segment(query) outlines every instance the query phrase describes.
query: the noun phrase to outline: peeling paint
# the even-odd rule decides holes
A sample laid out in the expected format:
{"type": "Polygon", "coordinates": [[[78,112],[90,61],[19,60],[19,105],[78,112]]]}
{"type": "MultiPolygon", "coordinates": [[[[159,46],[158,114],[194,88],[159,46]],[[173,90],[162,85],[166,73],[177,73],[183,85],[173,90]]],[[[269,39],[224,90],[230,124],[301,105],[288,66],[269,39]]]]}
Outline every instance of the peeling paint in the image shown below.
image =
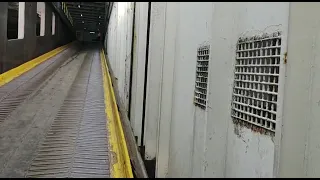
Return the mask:
{"type": "Polygon", "coordinates": [[[243,33],[241,33],[239,37],[244,37],[244,38],[248,37],[252,37],[254,36],[262,38],[269,37],[274,33],[272,32],[280,32],[279,36],[281,33],[281,28],[282,24],[277,24],[279,25],[272,25],[268,26],[262,30],[254,30],[246,31],[243,33]]]}
{"type": "Polygon", "coordinates": [[[233,122],[235,126],[234,127],[234,132],[240,139],[241,137],[240,129],[245,127],[249,129],[251,129],[252,132],[261,134],[266,135],[270,135],[272,137],[272,141],[274,141],[273,138],[274,140],[275,133],[271,131],[269,131],[265,129],[255,125],[247,122],[234,119],[233,118],[233,122]]]}
{"type": "Polygon", "coordinates": [[[247,41],[257,40],[262,39],[268,38],[281,36],[281,31],[276,31],[272,33],[268,33],[264,32],[259,34],[251,35],[253,36],[244,35],[240,36],[238,41],[239,43],[247,41]]]}

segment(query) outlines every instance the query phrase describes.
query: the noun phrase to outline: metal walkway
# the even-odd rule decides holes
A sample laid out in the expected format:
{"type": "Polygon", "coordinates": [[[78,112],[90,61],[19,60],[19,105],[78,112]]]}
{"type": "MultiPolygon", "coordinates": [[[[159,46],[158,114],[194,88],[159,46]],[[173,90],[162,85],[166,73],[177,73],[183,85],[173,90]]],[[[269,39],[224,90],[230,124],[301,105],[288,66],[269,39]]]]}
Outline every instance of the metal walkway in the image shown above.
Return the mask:
{"type": "Polygon", "coordinates": [[[119,126],[114,119],[115,115],[109,115],[107,111],[115,113],[111,106],[112,102],[107,86],[108,74],[103,60],[101,51],[98,45],[90,45],[79,51],[77,44],[70,47],[26,72],[0,87],[0,177],[90,177],[94,178],[117,177],[132,177],[131,167],[128,163],[128,158],[126,146],[115,147],[124,142],[115,141],[115,139],[121,140],[121,137],[116,137],[115,129],[119,126]]]}

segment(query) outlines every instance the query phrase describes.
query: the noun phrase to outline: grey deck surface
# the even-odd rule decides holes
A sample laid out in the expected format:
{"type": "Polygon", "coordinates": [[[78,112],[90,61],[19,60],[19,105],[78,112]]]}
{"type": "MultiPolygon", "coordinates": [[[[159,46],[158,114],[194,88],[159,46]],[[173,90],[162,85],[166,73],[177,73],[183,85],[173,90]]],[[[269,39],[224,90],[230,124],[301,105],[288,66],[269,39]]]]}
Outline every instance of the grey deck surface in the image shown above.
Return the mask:
{"type": "Polygon", "coordinates": [[[68,49],[0,88],[0,177],[110,177],[108,145],[102,76],[99,52],[98,46],[90,46],[78,52],[72,48],[68,49]]]}

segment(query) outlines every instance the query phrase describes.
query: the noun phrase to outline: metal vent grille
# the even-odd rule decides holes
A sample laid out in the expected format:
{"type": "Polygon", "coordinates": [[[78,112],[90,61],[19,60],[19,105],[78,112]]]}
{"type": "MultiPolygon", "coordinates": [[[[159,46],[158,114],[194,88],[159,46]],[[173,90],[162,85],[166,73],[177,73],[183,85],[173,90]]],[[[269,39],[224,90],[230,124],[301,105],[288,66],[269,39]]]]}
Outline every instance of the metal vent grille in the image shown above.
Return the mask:
{"type": "Polygon", "coordinates": [[[236,55],[235,75],[234,84],[232,106],[232,116],[233,120],[242,121],[250,125],[255,125],[264,129],[274,132],[276,127],[276,115],[277,107],[278,89],[281,47],[281,32],[277,32],[272,34],[266,34],[260,37],[242,38],[238,40],[236,55]]]}
{"type": "Polygon", "coordinates": [[[198,106],[203,109],[206,109],[207,99],[207,87],[208,75],[209,55],[209,51],[210,47],[208,45],[206,46],[202,46],[198,48],[197,53],[197,60],[196,73],[195,92],[194,102],[196,106],[198,106]]]}

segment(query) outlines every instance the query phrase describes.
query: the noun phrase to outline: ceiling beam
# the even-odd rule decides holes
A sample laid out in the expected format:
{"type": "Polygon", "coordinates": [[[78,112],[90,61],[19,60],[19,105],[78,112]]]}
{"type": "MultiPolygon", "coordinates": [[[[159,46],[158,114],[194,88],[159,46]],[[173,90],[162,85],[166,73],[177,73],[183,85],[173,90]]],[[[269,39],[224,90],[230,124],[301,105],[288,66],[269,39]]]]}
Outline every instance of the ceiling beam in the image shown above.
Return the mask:
{"type": "Polygon", "coordinates": [[[84,23],[80,22],[78,22],[74,23],[74,26],[85,26],[90,25],[103,26],[103,23],[98,24],[97,22],[93,22],[85,21],[84,23]]]}
{"type": "Polygon", "coordinates": [[[74,10],[69,10],[70,13],[87,14],[104,14],[104,12],[102,11],[88,11],[74,10]]]}
{"type": "Polygon", "coordinates": [[[100,16],[101,17],[100,19],[98,15],[85,15],[81,16],[79,15],[77,16],[72,16],[72,18],[85,19],[85,18],[90,19],[99,19],[103,20],[103,18],[104,17],[100,16]]]}
{"type": "Polygon", "coordinates": [[[103,19],[101,18],[96,17],[98,16],[81,16],[83,17],[77,16],[72,16],[72,19],[75,20],[87,20],[85,19],[90,20],[103,21],[103,19]]]}
{"type": "Polygon", "coordinates": [[[101,7],[97,8],[88,8],[84,7],[80,8],[76,7],[69,7],[68,5],[68,10],[72,10],[87,11],[104,11],[104,8],[101,7]]]}
{"type": "Polygon", "coordinates": [[[103,19],[102,18],[98,18],[98,16],[85,16],[79,17],[81,16],[75,16],[71,15],[74,21],[75,20],[86,20],[86,19],[90,20],[103,21],[103,19]]]}
{"type": "Polygon", "coordinates": [[[104,9],[105,8],[104,5],[94,6],[80,6],[80,7],[79,9],[78,5],[67,5],[68,9],[73,8],[74,9],[78,9],[91,10],[104,9]]]}
{"type": "Polygon", "coordinates": [[[100,24],[98,23],[103,24],[103,22],[101,21],[87,20],[83,20],[79,21],[81,20],[78,20],[74,21],[74,24],[100,24]],[[82,23],[83,22],[85,23],[82,23]]]}
{"type": "Polygon", "coordinates": [[[77,12],[92,13],[92,12],[95,13],[102,13],[105,11],[103,10],[91,10],[77,9],[70,8],[69,10],[68,8],[68,11],[73,12],[77,12]]]}
{"type": "Polygon", "coordinates": [[[67,5],[73,5],[78,6],[80,4],[82,6],[95,6],[93,7],[98,6],[103,6],[107,3],[110,3],[108,2],[66,2],[67,5]]]}
{"type": "Polygon", "coordinates": [[[84,16],[102,16],[105,14],[101,13],[97,13],[83,12],[79,12],[69,11],[71,15],[80,16],[81,18],[81,14],[84,16]]]}
{"type": "Polygon", "coordinates": [[[97,18],[100,16],[90,15],[86,15],[82,16],[78,15],[72,15],[71,13],[71,15],[74,21],[76,19],[81,19],[79,20],[84,19],[89,19],[100,20],[104,20],[101,18],[97,18]]]}
{"type": "Polygon", "coordinates": [[[75,26],[74,29],[85,29],[83,28],[90,29],[94,29],[98,30],[99,28],[99,30],[104,29],[102,27],[90,26],[75,26]]]}
{"type": "Polygon", "coordinates": [[[101,28],[104,26],[93,24],[84,24],[80,25],[82,24],[78,24],[73,27],[77,28],[81,27],[79,28],[83,27],[87,27],[89,26],[92,27],[101,28]]]}
{"type": "Polygon", "coordinates": [[[104,14],[104,12],[102,11],[90,11],[76,10],[69,10],[71,9],[67,10],[71,13],[86,14],[84,13],[89,14],[104,14]]]}
{"type": "Polygon", "coordinates": [[[88,22],[93,22],[100,23],[100,24],[104,22],[99,20],[98,21],[93,19],[77,19],[73,21],[75,22],[74,23],[80,22],[81,23],[83,22],[81,21],[88,22]]]}
{"type": "Polygon", "coordinates": [[[90,29],[95,31],[98,29],[102,30],[104,26],[104,23],[105,9],[110,6],[110,2],[66,2],[67,7],[73,20],[73,28],[77,30],[84,30],[85,27],[88,31],[90,29]],[[80,9],[78,6],[80,3],[80,9]],[[80,15],[82,14],[83,16],[80,15]],[[98,17],[100,16],[101,18],[98,17]]]}
{"type": "Polygon", "coordinates": [[[74,26],[85,26],[89,25],[102,26],[102,23],[98,24],[99,23],[86,21],[84,23],[80,22],[74,23],[74,26]]]}
{"type": "Polygon", "coordinates": [[[87,28],[94,29],[98,29],[96,30],[100,29],[98,30],[103,29],[102,27],[88,26],[77,26],[73,28],[78,29],[82,29],[86,28],[89,29],[87,28]]]}

